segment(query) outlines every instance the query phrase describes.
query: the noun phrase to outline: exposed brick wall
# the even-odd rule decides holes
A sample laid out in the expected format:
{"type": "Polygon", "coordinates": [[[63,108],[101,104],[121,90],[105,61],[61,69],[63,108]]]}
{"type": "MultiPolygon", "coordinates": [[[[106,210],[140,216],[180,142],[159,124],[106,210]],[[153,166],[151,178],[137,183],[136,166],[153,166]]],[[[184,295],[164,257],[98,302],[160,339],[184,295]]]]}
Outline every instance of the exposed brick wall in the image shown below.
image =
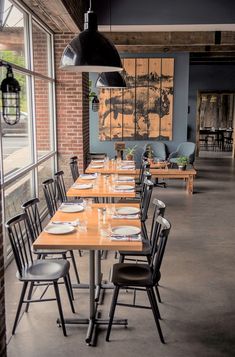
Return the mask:
{"type": "Polygon", "coordinates": [[[59,69],[61,56],[65,47],[71,40],[74,36],[74,34],[55,34],[55,62],[56,84],[56,99],[57,121],[57,143],[59,163],[59,169],[62,169],[67,177],[71,177],[69,166],[69,158],[74,155],[77,155],[79,159],[79,166],[80,172],[84,170],[86,163],[86,155],[89,150],[89,100],[88,100],[89,84],[88,73],[69,72],[59,69]]]}
{"type": "MultiPolygon", "coordinates": [[[[47,81],[42,79],[36,78],[34,84],[35,82],[35,105],[36,127],[37,149],[41,152],[40,156],[50,150],[50,133],[49,92],[49,85],[47,81]]],[[[34,71],[48,76],[48,62],[47,57],[48,47],[47,34],[42,30],[34,23],[32,27],[33,45],[33,57],[34,71]]]]}
{"type": "MultiPolygon", "coordinates": [[[[2,225],[0,225],[0,355],[1,357],[5,357],[6,355],[6,332],[5,313],[5,306],[4,285],[4,266],[3,245],[3,238],[2,225]]],[[[1,206],[2,206],[1,197],[0,198],[0,217],[2,217],[2,213],[1,206]]]]}

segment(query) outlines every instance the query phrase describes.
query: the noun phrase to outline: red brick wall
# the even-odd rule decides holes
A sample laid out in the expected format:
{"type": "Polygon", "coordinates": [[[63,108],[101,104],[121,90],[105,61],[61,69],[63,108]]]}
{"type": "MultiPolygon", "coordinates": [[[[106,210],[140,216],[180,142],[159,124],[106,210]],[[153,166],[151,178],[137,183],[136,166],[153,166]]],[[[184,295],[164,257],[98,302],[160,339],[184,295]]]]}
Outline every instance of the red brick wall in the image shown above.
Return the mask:
{"type": "Polygon", "coordinates": [[[55,34],[55,62],[56,84],[56,99],[57,121],[57,143],[59,163],[59,168],[65,171],[66,177],[71,177],[69,166],[69,158],[74,155],[77,155],[79,159],[79,164],[80,172],[84,170],[86,162],[86,157],[89,150],[89,102],[88,98],[89,86],[88,73],[69,72],[59,69],[61,56],[64,49],[74,36],[73,34],[55,34]]]}
{"type": "MultiPolygon", "coordinates": [[[[45,80],[37,78],[35,80],[35,105],[36,127],[37,149],[41,152],[40,156],[50,150],[50,123],[49,100],[49,82],[45,80]]],[[[33,57],[34,71],[44,75],[48,76],[48,62],[47,58],[48,50],[47,34],[41,29],[37,25],[33,24],[32,28],[33,44],[33,57]]]]}
{"type": "MultiPolygon", "coordinates": [[[[1,357],[5,357],[6,355],[6,333],[5,314],[5,306],[4,285],[4,266],[3,245],[3,240],[2,225],[0,225],[0,355],[1,357]]],[[[2,217],[1,212],[2,214],[1,207],[1,196],[0,199],[0,217],[2,217]]]]}

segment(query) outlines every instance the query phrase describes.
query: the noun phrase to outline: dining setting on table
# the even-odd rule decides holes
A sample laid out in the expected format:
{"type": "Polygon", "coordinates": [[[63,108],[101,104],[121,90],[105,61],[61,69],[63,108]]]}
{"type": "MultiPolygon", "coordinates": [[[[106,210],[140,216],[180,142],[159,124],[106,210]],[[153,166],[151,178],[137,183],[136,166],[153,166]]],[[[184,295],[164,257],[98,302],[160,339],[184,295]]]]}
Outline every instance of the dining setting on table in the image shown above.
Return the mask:
{"type": "Polygon", "coordinates": [[[161,342],[165,343],[159,320],[160,316],[157,300],[161,301],[158,287],[159,271],[170,229],[170,223],[164,218],[165,204],[155,198],[151,203],[152,192],[154,187],[149,170],[149,163],[144,160],[141,170],[137,170],[134,161],[122,160],[92,160],[84,174],[79,174],[78,169],[73,167],[77,165],[77,157],[72,157],[71,173],[74,183],[66,191],[62,171],[55,173],[55,180],[51,178],[43,182],[44,193],[50,216],[49,222],[43,228],[38,213],[39,199],[34,199],[23,204],[24,213],[7,222],[6,226],[14,249],[18,270],[18,279],[23,282],[23,286],[13,329],[14,334],[18,324],[22,305],[26,303],[26,311],[33,300],[32,291],[41,283],[50,282],[54,287],[59,313],[57,324],[62,327],[63,335],[67,336],[67,325],[83,324],[88,326],[85,341],[89,345],[95,345],[97,326],[107,326],[106,340],[109,341],[112,325],[128,325],[128,319],[114,319],[115,306],[119,304],[117,300],[120,289],[126,288],[133,289],[135,294],[138,289],[146,290],[158,332],[161,342]],[[58,283],[63,277],[72,313],[75,313],[73,289],[88,289],[89,307],[87,314],[87,318],[65,317],[63,312],[58,283]],[[88,283],[81,283],[74,251],[78,251],[81,259],[84,250],[89,252],[89,272],[88,283]],[[104,280],[102,269],[102,252],[115,251],[115,259],[119,258],[119,264],[114,259],[113,271],[110,281],[104,280]],[[113,297],[108,318],[103,318],[101,309],[106,289],[113,289],[113,297]],[[24,230],[28,232],[24,249],[16,253],[19,243],[19,236],[24,230]],[[148,212],[150,204],[155,208],[151,224],[151,230],[147,229],[148,212]],[[76,278],[76,283],[70,277],[70,268],[69,259],[71,259],[76,278]],[[137,255],[144,259],[144,264],[135,259],[129,264],[125,260],[132,260],[137,255]],[[60,269],[54,267],[56,261],[61,263],[60,269]],[[63,255],[56,260],[52,253],[63,255]],[[29,257],[27,257],[28,248],[32,244],[29,257]],[[28,297],[24,297],[29,286],[28,297]],[[32,254],[38,255],[36,261],[32,254]]]}

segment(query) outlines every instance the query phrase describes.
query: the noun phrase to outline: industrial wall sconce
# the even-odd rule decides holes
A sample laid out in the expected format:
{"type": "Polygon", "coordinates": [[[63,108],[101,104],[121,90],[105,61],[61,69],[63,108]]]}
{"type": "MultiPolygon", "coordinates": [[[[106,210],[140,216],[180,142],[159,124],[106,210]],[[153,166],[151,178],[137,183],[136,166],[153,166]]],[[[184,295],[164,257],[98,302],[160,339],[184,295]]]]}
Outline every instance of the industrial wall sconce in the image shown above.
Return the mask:
{"type": "Polygon", "coordinates": [[[97,95],[95,95],[93,96],[92,105],[92,111],[97,112],[99,109],[100,103],[98,98],[97,95]]]}
{"type": "Polygon", "coordinates": [[[7,68],[7,72],[6,77],[2,82],[0,87],[2,94],[2,115],[5,122],[10,125],[15,125],[20,119],[20,91],[21,89],[19,83],[14,77],[11,65],[10,66],[7,62],[1,61],[0,62],[0,67],[3,66],[7,68]]]}

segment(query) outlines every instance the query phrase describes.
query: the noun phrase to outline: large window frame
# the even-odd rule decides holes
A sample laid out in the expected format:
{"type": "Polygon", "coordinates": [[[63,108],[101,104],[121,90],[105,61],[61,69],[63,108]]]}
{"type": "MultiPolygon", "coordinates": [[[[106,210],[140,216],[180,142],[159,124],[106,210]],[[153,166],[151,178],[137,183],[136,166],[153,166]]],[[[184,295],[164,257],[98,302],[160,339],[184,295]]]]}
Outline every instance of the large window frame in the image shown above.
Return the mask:
{"type": "MultiPolygon", "coordinates": [[[[25,68],[11,63],[13,71],[27,76],[28,94],[28,108],[29,118],[32,118],[29,130],[30,150],[31,160],[30,164],[26,165],[15,171],[5,175],[4,174],[2,138],[2,132],[0,136],[1,174],[1,188],[2,206],[3,226],[6,220],[5,201],[5,193],[12,183],[15,183],[27,174],[31,174],[32,178],[32,185],[31,190],[34,196],[39,196],[38,177],[38,167],[43,163],[50,160],[53,162],[55,171],[57,168],[57,157],[56,118],[55,91],[54,51],[54,42],[53,33],[34,15],[23,5],[19,2],[14,0],[8,0],[24,14],[24,29],[25,51],[25,68]],[[39,158],[37,150],[36,114],[35,109],[35,79],[37,78],[47,81],[49,94],[49,109],[50,145],[50,150],[39,158]],[[34,71],[32,31],[33,22],[43,31],[47,34],[47,47],[48,75],[47,75],[34,71]]],[[[4,251],[5,265],[9,264],[12,258],[12,253],[6,232],[3,228],[4,240],[4,251]]]]}

